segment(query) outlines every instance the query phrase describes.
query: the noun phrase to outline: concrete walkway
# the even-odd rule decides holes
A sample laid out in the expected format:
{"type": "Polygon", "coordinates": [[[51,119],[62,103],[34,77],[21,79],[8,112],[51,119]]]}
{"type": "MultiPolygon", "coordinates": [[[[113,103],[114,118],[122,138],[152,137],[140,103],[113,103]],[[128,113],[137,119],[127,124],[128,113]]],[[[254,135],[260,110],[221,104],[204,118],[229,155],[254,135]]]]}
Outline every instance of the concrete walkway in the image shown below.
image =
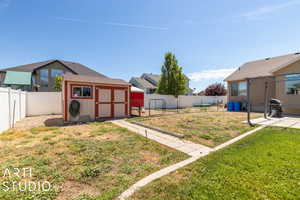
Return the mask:
{"type": "Polygon", "coordinates": [[[143,136],[175,149],[185,153],[191,156],[190,158],[160,170],[144,178],[137,182],[121,194],[117,199],[123,200],[127,199],[136,191],[140,188],[159,178],[168,174],[191,163],[199,159],[200,158],[205,156],[214,151],[216,151],[226,147],[240,140],[245,137],[254,133],[257,131],[263,129],[269,125],[263,125],[244,134],[239,136],[216,147],[212,149],[202,145],[193,143],[188,141],[184,140],[152,130],[136,125],[127,122],[123,120],[115,120],[111,122],[122,127],[126,128],[143,136]]]}
{"type": "Polygon", "coordinates": [[[172,172],[189,164],[197,160],[202,157],[203,157],[210,153],[206,152],[208,153],[202,154],[198,154],[197,156],[193,156],[185,160],[170,166],[160,170],[144,178],[137,182],[121,194],[118,198],[118,199],[123,200],[127,199],[136,191],[140,188],[150,183],[155,180],[164,176],[172,172]]]}
{"type": "MultiPolygon", "coordinates": [[[[259,118],[251,120],[251,121],[253,124],[264,125],[274,126],[281,127],[296,128],[300,128],[300,118],[298,117],[284,117],[282,118],[269,118],[267,119],[263,118],[259,118]]],[[[247,123],[246,120],[245,123],[247,123]]]]}
{"type": "Polygon", "coordinates": [[[143,136],[162,144],[187,154],[191,156],[196,156],[209,153],[212,149],[203,145],[198,144],[169,135],[150,129],[124,121],[125,120],[114,120],[111,122],[119,126],[126,128],[143,136]]]}

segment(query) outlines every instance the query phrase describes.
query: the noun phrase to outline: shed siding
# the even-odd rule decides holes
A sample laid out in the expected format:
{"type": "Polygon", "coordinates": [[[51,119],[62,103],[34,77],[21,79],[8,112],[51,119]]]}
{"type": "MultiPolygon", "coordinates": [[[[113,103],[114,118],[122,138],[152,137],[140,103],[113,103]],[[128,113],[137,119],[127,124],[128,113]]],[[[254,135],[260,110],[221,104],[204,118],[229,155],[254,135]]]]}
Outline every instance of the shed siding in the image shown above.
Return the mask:
{"type": "MultiPolygon", "coordinates": [[[[95,115],[96,106],[95,101],[97,89],[95,88],[104,86],[107,87],[116,87],[115,85],[90,83],[75,82],[71,81],[67,81],[67,100],[65,105],[64,103],[64,112],[67,112],[67,116],[64,121],[81,121],[82,118],[88,116],[91,121],[96,120],[95,115]],[[70,103],[73,99],[72,100],[71,89],[71,85],[82,85],[86,86],[89,85],[93,87],[93,91],[92,98],[90,99],[80,99],[76,98],[80,103],[80,116],[79,116],[75,118],[71,116],[70,115],[68,110],[70,103]]],[[[130,106],[130,102],[129,95],[125,96],[128,98],[127,110],[129,110],[130,106]]],[[[122,87],[126,87],[129,93],[130,89],[130,86],[126,85],[122,86],[122,87]]],[[[65,86],[63,89],[63,94],[65,94],[65,86]]],[[[118,114],[121,112],[117,111],[114,113],[118,114]]],[[[118,109],[118,106],[115,108],[118,109]]],[[[65,103],[65,98],[64,101],[65,103]]],[[[102,116],[105,117],[107,116],[102,116]]]]}

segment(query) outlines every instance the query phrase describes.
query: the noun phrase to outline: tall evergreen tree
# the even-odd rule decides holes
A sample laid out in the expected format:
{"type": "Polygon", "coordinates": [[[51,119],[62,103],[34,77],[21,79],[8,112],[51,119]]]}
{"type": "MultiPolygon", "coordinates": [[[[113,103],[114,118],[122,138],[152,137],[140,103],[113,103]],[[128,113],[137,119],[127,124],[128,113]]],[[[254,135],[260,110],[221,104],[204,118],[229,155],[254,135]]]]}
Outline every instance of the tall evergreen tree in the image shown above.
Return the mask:
{"type": "Polygon", "coordinates": [[[183,73],[182,67],[179,66],[176,58],[175,55],[170,52],[165,53],[165,60],[163,66],[162,64],[161,73],[161,78],[159,82],[158,89],[158,93],[160,94],[173,95],[178,98],[178,95],[183,95],[186,91],[187,90],[186,85],[187,81],[185,76],[183,73]]]}

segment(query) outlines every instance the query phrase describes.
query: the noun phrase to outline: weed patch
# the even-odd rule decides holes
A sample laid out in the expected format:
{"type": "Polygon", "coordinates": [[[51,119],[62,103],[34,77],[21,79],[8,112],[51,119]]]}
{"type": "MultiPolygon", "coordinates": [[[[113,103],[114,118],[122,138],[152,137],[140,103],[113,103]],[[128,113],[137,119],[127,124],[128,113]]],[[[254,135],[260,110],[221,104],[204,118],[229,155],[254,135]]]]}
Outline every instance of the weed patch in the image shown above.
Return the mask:
{"type": "Polygon", "coordinates": [[[34,134],[38,134],[43,132],[54,131],[58,130],[58,127],[53,127],[41,126],[39,127],[35,127],[30,129],[31,133],[34,134]]]}

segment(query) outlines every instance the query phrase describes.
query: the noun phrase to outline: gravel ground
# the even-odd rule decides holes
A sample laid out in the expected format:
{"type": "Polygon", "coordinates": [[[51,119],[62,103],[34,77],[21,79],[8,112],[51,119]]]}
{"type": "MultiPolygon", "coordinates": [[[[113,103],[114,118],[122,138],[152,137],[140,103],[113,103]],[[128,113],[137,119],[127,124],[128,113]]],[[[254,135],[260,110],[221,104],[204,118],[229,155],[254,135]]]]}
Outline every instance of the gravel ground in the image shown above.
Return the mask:
{"type": "Polygon", "coordinates": [[[27,117],[24,119],[16,123],[15,128],[20,129],[26,129],[41,126],[62,126],[63,124],[63,120],[62,115],[41,115],[43,116],[39,116],[27,117]]]}

